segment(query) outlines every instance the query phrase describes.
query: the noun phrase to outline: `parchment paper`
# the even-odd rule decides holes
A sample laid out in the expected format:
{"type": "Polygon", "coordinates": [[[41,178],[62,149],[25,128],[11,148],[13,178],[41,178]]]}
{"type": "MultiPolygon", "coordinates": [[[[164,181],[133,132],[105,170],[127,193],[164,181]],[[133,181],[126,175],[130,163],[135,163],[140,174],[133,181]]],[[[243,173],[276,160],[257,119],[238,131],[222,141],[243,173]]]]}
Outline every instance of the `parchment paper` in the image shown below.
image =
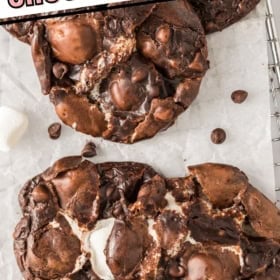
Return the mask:
{"type": "MultiPolygon", "coordinates": [[[[200,94],[189,110],[180,117],[174,126],[150,140],[144,141],[130,146],[113,143],[99,139],[94,140],[98,147],[98,156],[92,159],[96,162],[107,161],[123,161],[127,160],[144,162],[150,164],[165,176],[185,176],[187,165],[209,161],[226,163],[235,165],[242,169],[248,176],[251,182],[273,200],[275,199],[274,186],[274,174],[272,154],[269,96],[269,88],[267,68],[267,55],[266,34],[264,21],[265,9],[264,1],[254,12],[240,22],[220,33],[214,34],[208,37],[209,57],[212,65],[203,82],[200,94]],[[226,130],[228,137],[225,143],[221,145],[211,144],[210,137],[211,130],[220,126],[226,130]],[[230,98],[232,91],[238,89],[245,89],[250,93],[246,102],[241,105],[234,104],[230,98]]],[[[21,215],[17,200],[17,195],[20,188],[28,179],[41,172],[57,159],[63,156],[79,154],[86,141],[92,138],[75,132],[70,128],[63,126],[61,139],[55,141],[49,139],[47,132],[48,125],[58,120],[47,97],[41,95],[37,78],[32,63],[29,47],[12,38],[4,31],[0,29],[0,104],[10,106],[25,112],[29,116],[30,124],[28,131],[18,145],[9,153],[0,153],[0,219],[1,223],[0,234],[0,279],[16,280],[21,278],[14,258],[12,246],[12,236],[13,230],[21,215]]]]}

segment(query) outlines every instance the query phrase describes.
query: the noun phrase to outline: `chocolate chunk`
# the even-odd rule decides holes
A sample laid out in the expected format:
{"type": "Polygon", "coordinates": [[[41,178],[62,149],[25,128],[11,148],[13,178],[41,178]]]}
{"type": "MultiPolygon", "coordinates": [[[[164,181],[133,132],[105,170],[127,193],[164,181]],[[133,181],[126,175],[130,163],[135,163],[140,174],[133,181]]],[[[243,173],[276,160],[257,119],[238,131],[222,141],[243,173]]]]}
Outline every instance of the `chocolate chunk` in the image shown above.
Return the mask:
{"type": "Polygon", "coordinates": [[[234,167],[217,164],[206,164],[190,167],[190,175],[186,177],[168,179],[160,175],[147,165],[133,162],[111,162],[95,164],[83,159],[79,156],[59,159],[52,167],[25,184],[20,193],[19,200],[23,215],[14,232],[14,249],[17,261],[24,278],[29,280],[46,279],[98,280],[103,279],[213,279],[217,280],[232,279],[274,279],[278,279],[280,271],[279,209],[250,185],[245,174],[234,167]]]}
{"type": "Polygon", "coordinates": [[[42,203],[47,201],[51,198],[50,197],[49,191],[45,185],[42,184],[35,187],[32,192],[32,197],[35,203],[42,203]]]}
{"type": "Polygon", "coordinates": [[[244,102],[247,98],[248,96],[248,92],[243,90],[237,90],[233,92],[231,96],[232,101],[235,103],[240,104],[244,102]]]}
{"type": "Polygon", "coordinates": [[[207,33],[210,33],[216,31],[220,31],[232,24],[236,22],[253,10],[260,1],[261,0],[243,0],[241,1],[229,0],[209,1],[207,0],[192,0],[188,1],[194,6],[194,8],[200,17],[207,33]]]}
{"type": "Polygon", "coordinates": [[[71,217],[76,219],[82,225],[88,228],[92,228],[95,222],[98,217],[98,211],[100,204],[98,193],[99,181],[98,174],[96,168],[92,163],[84,161],[77,168],[69,170],[57,177],[52,179],[51,182],[55,187],[60,204],[60,207],[68,212],[71,217]]]}
{"type": "Polygon", "coordinates": [[[55,106],[55,109],[58,115],[65,124],[69,125],[78,130],[82,130],[86,133],[95,136],[101,136],[106,129],[106,124],[105,116],[96,105],[90,103],[88,99],[83,96],[79,96],[75,94],[71,91],[66,91],[60,88],[54,88],[51,94],[51,99],[55,106]]]}
{"type": "Polygon", "coordinates": [[[113,228],[110,236],[105,250],[108,264],[113,274],[118,277],[123,277],[133,272],[141,263],[145,250],[148,235],[147,228],[142,224],[137,221],[127,224],[122,221],[116,221],[113,228]]]}
{"type": "Polygon", "coordinates": [[[61,133],[61,128],[62,128],[60,123],[54,123],[50,125],[48,129],[49,137],[52,139],[58,139],[60,137],[61,133]]]}
{"type": "Polygon", "coordinates": [[[47,29],[46,34],[52,48],[54,56],[61,61],[72,64],[81,64],[85,62],[91,58],[96,53],[97,49],[97,45],[95,31],[90,25],[77,18],[67,21],[61,21],[53,22],[47,25],[47,29]]]}
{"type": "Polygon", "coordinates": [[[92,142],[88,142],[84,147],[81,153],[82,156],[85,157],[89,158],[92,157],[96,156],[97,152],[96,154],[96,145],[92,142]]]}
{"type": "Polygon", "coordinates": [[[24,24],[20,23],[5,27],[9,32],[20,39],[31,44],[33,58],[44,95],[48,93],[58,116],[67,125],[78,131],[96,137],[102,137],[116,142],[131,143],[149,138],[173,125],[179,115],[189,107],[198,94],[200,85],[203,77],[208,68],[206,39],[200,20],[187,1],[180,0],[163,3],[156,3],[133,1],[132,5],[124,7],[116,7],[116,4],[110,4],[107,10],[37,20],[24,24]]]}
{"type": "Polygon", "coordinates": [[[209,244],[215,243],[219,243],[223,244],[232,245],[237,244],[239,240],[239,235],[237,226],[234,222],[231,217],[216,217],[214,218],[207,214],[206,210],[202,208],[202,206],[198,204],[194,204],[190,209],[188,224],[188,226],[191,231],[192,237],[196,240],[200,242],[211,243],[209,244]]]}
{"type": "Polygon", "coordinates": [[[157,213],[167,205],[167,201],[164,198],[164,197],[166,193],[165,183],[164,179],[157,175],[156,176],[144,184],[142,186],[138,193],[137,200],[138,202],[137,207],[137,211],[142,211],[146,213],[146,215],[150,215],[152,216],[157,215],[157,213]]]}
{"type": "Polygon", "coordinates": [[[226,132],[221,128],[217,128],[213,130],[211,134],[211,141],[215,144],[222,144],[226,139],[226,132]]]}

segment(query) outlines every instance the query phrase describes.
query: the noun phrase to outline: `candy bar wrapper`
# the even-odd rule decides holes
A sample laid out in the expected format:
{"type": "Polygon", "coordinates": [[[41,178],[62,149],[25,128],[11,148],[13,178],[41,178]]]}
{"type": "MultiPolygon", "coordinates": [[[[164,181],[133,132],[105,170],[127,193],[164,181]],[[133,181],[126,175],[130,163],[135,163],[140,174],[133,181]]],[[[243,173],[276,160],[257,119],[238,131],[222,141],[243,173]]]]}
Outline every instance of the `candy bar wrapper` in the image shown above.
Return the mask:
{"type": "MultiPolygon", "coordinates": [[[[187,111],[183,113],[172,127],[150,139],[131,145],[119,144],[100,139],[93,139],[97,147],[97,156],[93,158],[93,162],[114,161],[137,161],[149,164],[159,172],[168,177],[185,176],[186,166],[204,162],[220,162],[237,166],[247,174],[251,183],[267,195],[270,199],[275,200],[274,186],[275,186],[271,137],[270,102],[267,64],[268,64],[265,22],[265,2],[263,1],[254,12],[236,24],[223,31],[208,36],[210,68],[203,81],[199,96],[187,111]],[[211,130],[219,127],[223,128],[227,135],[226,141],[220,145],[213,144],[210,139],[211,130]],[[245,102],[239,105],[232,102],[230,93],[239,89],[246,90],[249,94],[245,102]]],[[[1,180],[0,213],[1,226],[0,239],[1,246],[0,257],[0,279],[13,280],[21,277],[14,258],[12,233],[17,222],[21,216],[17,200],[19,190],[26,180],[41,172],[57,159],[65,156],[79,154],[87,140],[93,140],[89,137],[63,125],[61,137],[57,140],[51,140],[48,136],[48,127],[51,123],[59,121],[48,98],[40,93],[40,88],[31,57],[30,47],[20,42],[1,29],[0,34],[0,105],[9,106],[24,112],[29,117],[29,128],[20,143],[9,153],[0,153],[0,176],[1,180]]]]}

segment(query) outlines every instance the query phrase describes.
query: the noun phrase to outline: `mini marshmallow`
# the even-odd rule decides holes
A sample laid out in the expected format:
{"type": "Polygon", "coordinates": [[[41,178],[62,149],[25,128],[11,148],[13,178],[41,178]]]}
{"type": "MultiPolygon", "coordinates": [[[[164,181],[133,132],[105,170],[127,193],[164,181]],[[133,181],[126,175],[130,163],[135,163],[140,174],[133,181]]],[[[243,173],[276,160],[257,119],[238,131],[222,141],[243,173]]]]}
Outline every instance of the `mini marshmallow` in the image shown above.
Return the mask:
{"type": "Polygon", "coordinates": [[[21,138],[25,132],[28,126],[28,119],[26,115],[11,108],[5,106],[1,106],[0,109],[0,151],[8,152],[11,148],[15,146],[16,144],[21,138]]]}

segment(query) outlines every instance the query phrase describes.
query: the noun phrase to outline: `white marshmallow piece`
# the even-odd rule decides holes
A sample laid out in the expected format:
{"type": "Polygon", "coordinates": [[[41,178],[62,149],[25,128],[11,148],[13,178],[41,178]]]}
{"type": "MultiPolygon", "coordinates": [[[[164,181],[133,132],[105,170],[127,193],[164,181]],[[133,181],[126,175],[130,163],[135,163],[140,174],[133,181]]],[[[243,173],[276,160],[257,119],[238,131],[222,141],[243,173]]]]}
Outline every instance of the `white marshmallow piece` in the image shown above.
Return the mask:
{"type": "Polygon", "coordinates": [[[114,278],[111,271],[106,262],[106,257],[104,253],[105,248],[107,243],[107,241],[111,233],[115,220],[114,218],[110,218],[98,221],[93,231],[91,232],[90,237],[90,244],[92,256],[91,261],[93,268],[94,272],[102,279],[111,280],[115,279],[114,278]]]}
{"type": "Polygon", "coordinates": [[[0,151],[7,152],[11,150],[17,143],[21,138],[25,132],[28,126],[28,119],[26,115],[11,108],[5,106],[1,106],[0,109],[0,151]]]}

